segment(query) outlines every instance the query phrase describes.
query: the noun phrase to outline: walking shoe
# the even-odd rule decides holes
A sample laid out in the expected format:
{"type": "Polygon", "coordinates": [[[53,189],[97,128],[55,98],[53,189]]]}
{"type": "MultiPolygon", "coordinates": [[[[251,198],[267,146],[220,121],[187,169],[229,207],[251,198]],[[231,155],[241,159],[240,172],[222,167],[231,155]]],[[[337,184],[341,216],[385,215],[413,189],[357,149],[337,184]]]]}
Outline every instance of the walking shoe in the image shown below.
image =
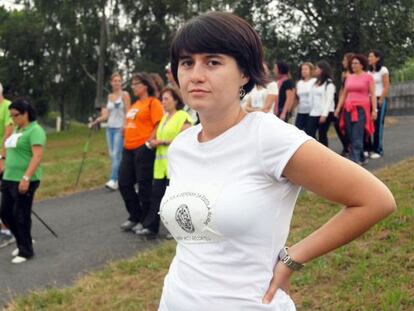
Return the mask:
{"type": "Polygon", "coordinates": [[[137,224],[136,222],[133,222],[129,220],[125,221],[121,226],[121,229],[124,231],[129,231],[133,229],[137,224]]]}
{"type": "Polygon", "coordinates": [[[370,154],[368,151],[364,151],[363,154],[365,158],[369,158],[370,154]]]}
{"type": "Polygon", "coordinates": [[[141,236],[156,235],[156,233],[151,230],[147,228],[143,228],[143,229],[135,231],[135,234],[141,236]]]}
{"type": "Polygon", "coordinates": [[[171,240],[175,238],[169,233],[167,233],[165,237],[166,240],[171,240]]]}
{"type": "Polygon", "coordinates": [[[362,161],[358,162],[359,165],[364,166],[367,164],[368,164],[368,158],[366,158],[362,161]]]}
{"type": "Polygon", "coordinates": [[[2,248],[7,246],[16,242],[16,241],[13,235],[5,234],[0,232],[0,248],[2,248]]]}
{"type": "Polygon", "coordinates": [[[141,223],[137,223],[131,230],[132,231],[135,233],[138,231],[140,231],[144,229],[143,225],[141,223]]]}
{"type": "Polygon", "coordinates": [[[111,179],[111,180],[108,181],[105,185],[106,188],[110,190],[114,191],[118,190],[118,182],[111,179]]]}
{"type": "Polygon", "coordinates": [[[23,263],[27,261],[27,258],[19,256],[14,257],[11,261],[11,263],[16,264],[18,264],[23,263]]]}
{"type": "Polygon", "coordinates": [[[11,254],[13,258],[14,257],[18,256],[19,252],[19,249],[17,248],[16,249],[15,248],[11,254]]]}
{"type": "Polygon", "coordinates": [[[376,153],[371,153],[370,156],[371,159],[377,159],[382,157],[380,154],[376,153]]]}

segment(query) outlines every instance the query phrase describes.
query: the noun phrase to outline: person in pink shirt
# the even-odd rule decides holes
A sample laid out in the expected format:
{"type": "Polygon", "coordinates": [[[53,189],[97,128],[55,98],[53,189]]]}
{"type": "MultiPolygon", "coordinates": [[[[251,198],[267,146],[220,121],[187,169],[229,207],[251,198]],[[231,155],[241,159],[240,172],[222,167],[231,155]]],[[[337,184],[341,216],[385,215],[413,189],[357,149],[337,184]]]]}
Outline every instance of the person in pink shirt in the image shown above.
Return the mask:
{"type": "Polygon", "coordinates": [[[351,160],[360,164],[364,164],[366,160],[363,154],[363,149],[364,133],[371,137],[374,132],[374,126],[373,122],[377,117],[377,102],[375,94],[375,85],[374,80],[371,75],[366,72],[368,65],[368,60],[363,54],[355,54],[351,60],[351,66],[350,70],[351,74],[347,77],[344,88],[337,107],[335,111],[335,116],[338,117],[343,109],[340,118],[340,128],[345,131],[348,138],[351,143],[351,160]]]}

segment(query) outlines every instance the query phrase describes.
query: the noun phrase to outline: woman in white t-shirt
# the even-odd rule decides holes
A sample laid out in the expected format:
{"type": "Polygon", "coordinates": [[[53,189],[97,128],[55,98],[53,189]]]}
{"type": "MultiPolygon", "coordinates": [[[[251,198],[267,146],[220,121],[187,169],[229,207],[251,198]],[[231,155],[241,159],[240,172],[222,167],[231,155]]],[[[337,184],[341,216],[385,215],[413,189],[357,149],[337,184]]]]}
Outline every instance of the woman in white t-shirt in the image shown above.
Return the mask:
{"type": "Polygon", "coordinates": [[[369,69],[369,73],[373,76],[375,84],[375,91],[377,99],[378,113],[377,118],[374,123],[375,127],[373,138],[373,143],[370,149],[371,149],[370,158],[375,159],[379,158],[383,156],[383,142],[384,122],[387,109],[387,98],[389,90],[389,72],[387,68],[383,65],[384,61],[382,52],[378,50],[372,50],[368,55],[369,69]]]}
{"type": "MultiPolygon", "coordinates": [[[[269,83],[264,87],[258,86],[256,85],[247,96],[247,100],[245,106],[245,110],[248,112],[261,111],[267,113],[273,113],[273,106],[278,95],[278,87],[277,82],[273,81],[269,83]]],[[[266,63],[263,63],[263,65],[266,75],[270,78],[270,71],[266,63]]]]}
{"type": "Polygon", "coordinates": [[[389,190],[372,174],[326,148],[295,127],[282,121],[272,114],[260,112],[246,113],[240,105],[240,98],[255,85],[263,86],[266,82],[263,66],[263,53],[259,36],[247,22],[231,13],[210,12],[193,18],[177,31],[171,46],[171,69],[185,102],[199,113],[201,123],[182,132],[171,144],[168,152],[170,183],[160,205],[160,217],[177,242],[176,254],[165,279],[159,310],[167,311],[256,310],[295,310],[294,304],[287,293],[292,272],[299,269],[303,264],[332,250],[354,239],[395,209],[395,202],[389,190]],[[326,198],[347,206],[321,228],[288,249],[284,247],[287,239],[294,206],[301,186],[326,198]]]}
{"type": "Polygon", "coordinates": [[[315,138],[316,136],[316,132],[318,132],[318,141],[328,147],[328,138],[327,134],[330,124],[334,120],[335,100],[334,102],[335,86],[332,79],[332,71],[328,62],[324,61],[319,61],[316,66],[315,73],[317,80],[311,88],[309,101],[311,107],[305,130],[307,134],[315,138]]]}
{"type": "Polygon", "coordinates": [[[297,108],[297,112],[295,124],[300,130],[305,130],[311,108],[310,101],[310,91],[312,87],[316,81],[316,78],[313,78],[313,74],[314,68],[313,64],[309,62],[306,62],[300,65],[299,70],[301,77],[301,79],[297,82],[296,87],[297,108]]]}

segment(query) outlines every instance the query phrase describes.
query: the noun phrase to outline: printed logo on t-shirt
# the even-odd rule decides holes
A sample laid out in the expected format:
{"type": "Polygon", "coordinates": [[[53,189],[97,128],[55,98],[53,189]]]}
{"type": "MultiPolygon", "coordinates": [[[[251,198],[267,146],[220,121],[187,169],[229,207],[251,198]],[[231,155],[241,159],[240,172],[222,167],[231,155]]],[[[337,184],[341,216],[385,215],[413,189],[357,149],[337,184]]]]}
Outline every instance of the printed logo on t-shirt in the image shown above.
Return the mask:
{"type": "Polygon", "coordinates": [[[132,108],[134,109],[130,109],[127,113],[126,118],[129,119],[134,120],[137,114],[138,114],[140,110],[137,108],[132,108]]]}
{"type": "Polygon", "coordinates": [[[176,185],[168,187],[160,205],[160,217],[166,227],[178,242],[192,243],[213,242],[220,240],[222,236],[217,230],[214,219],[214,212],[213,205],[217,198],[220,191],[218,187],[210,185],[176,185]]]}

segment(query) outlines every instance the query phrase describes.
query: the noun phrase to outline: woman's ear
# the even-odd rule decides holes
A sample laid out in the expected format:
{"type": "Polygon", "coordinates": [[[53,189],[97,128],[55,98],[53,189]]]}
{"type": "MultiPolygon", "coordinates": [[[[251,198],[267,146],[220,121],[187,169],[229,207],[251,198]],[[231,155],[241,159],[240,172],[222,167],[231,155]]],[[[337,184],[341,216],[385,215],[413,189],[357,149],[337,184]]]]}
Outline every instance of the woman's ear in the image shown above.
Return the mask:
{"type": "Polygon", "coordinates": [[[240,86],[243,86],[249,82],[250,81],[250,77],[247,76],[243,73],[241,77],[242,79],[241,78],[242,85],[240,86]]]}

